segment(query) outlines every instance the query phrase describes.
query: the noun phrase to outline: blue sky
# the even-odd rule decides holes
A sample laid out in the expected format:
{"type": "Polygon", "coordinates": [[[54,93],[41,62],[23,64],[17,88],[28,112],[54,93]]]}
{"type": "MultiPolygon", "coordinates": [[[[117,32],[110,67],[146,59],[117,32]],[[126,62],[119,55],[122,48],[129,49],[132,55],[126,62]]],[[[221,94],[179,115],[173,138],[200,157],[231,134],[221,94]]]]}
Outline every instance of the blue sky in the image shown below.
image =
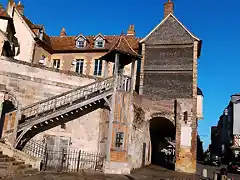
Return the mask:
{"type": "MultiPolygon", "coordinates": [[[[203,40],[202,54],[198,62],[199,71],[198,78],[199,87],[203,90],[204,96],[204,120],[199,121],[199,133],[204,143],[204,148],[207,147],[210,141],[210,126],[216,124],[220,115],[229,101],[230,95],[240,91],[239,71],[240,67],[240,0],[174,0],[175,4],[175,16],[192,32],[198,37],[203,40]]],[[[168,0],[103,0],[99,1],[95,0],[23,0],[21,1],[25,6],[25,15],[36,24],[44,24],[48,34],[58,36],[62,27],[65,27],[68,35],[77,35],[81,33],[85,35],[94,35],[100,32],[106,35],[119,34],[124,30],[125,32],[130,24],[134,24],[136,30],[137,36],[144,37],[162,20],[163,14],[163,3],[168,0]]],[[[6,6],[8,0],[2,0],[3,5],[6,6]]]]}

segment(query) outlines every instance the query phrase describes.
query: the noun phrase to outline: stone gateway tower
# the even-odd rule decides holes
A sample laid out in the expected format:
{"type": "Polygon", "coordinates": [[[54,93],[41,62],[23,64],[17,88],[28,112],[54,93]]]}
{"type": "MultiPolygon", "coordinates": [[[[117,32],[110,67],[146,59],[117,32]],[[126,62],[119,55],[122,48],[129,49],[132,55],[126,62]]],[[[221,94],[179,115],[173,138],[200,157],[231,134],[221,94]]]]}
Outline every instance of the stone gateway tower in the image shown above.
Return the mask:
{"type": "MultiPolygon", "coordinates": [[[[9,53],[3,53],[4,57],[0,56],[0,99],[3,103],[1,121],[2,139],[11,146],[26,153],[30,154],[33,148],[26,148],[37,142],[43,147],[53,152],[62,152],[58,157],[60,162],[64,162],[66,170],[70,168],[79,170],[79,162],[73,168],[69,166],[70,161],[65,163],[65,151],[81,150],[75,157],[80,162],[81,151],[98,152],[103,154],[93,161],[93,170],[97,166],[106,173],[129,174],[132,170],[151,164],[160,164],[164,158],[160,156],[165,152],[171,151],[171,165],[175,163],[175,170],[181,172],[196,173],[197,121],[203,118],[201,111],[202,94],[197,85],[197,60],[200,55],[202,42],[187,29],[174,15],[174,3],[169,0],[164,5],[164,18],[145,38],[141,39],[136,37],[134,25],[130,25],[127,33],[116,36],[105,36],[100,33],[95,36],[85,36],[81,33],[77,36],[67,36],[65,29],[63,27],[59,37],[49,36],[44,32],[44,28],[33,24],[23,16],[22,6],[18,9],[13,8],[13,1],[9,1],[9,12],[14,9],[14,20],[16,28],[16,33],[20,30],[29,35],[22,35],[16,36],[20,43],[25,41],[21,37],[27,37],[35,44],[31,52],[27,46],[21,47],[20,60],[9,58],[9,53]],[[27,28],[18,26],[23,23],[27,28]]],[[[3,33],[2,42],[8,42],[3,33]]],[[[45,168],[49,164],[46,159],[45,168]]],[[[64,163],[60,163],[61,170],[64,163]]]]}
{"type": "Polygon", "coordinates": [[[164,4],[164,18],[145,38],[140,41],[142,48],[142,54],[140,82],[140,94],[146,96],[156,102],[160,102],[163,106],[167,102],[174,103],[174,118],[176,130],[175,142],[176,158],[176,163],[175,170],[194,173],[196,169],[196,148],[197,126],[197,60],[200,55],[201,47],[201,40],[192,34],[173,14],[174,8],[173,2],[169,1],[164,4]]]}

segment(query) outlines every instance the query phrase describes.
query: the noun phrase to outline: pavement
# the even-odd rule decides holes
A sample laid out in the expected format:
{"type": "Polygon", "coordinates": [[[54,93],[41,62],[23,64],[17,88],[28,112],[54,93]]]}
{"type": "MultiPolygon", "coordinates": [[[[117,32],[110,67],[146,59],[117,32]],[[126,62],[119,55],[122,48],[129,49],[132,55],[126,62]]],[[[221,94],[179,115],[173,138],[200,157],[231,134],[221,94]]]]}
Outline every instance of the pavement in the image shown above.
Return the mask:
{"type": "Polygon", "coordinates": [[[100,172],[92,172],[70,173],[63,173],[41,172],[37,174],[31,176],[27,176],[21,175],[3,178],[1,179],[8,180],[56,180],[54,179],[61,180],[201,180],[200,176],[196,175],[191,175],[183,173],[181,173],[169,170],[158,166],[151,165],[134,171],[129,175],[106,175],[100,172]]]}

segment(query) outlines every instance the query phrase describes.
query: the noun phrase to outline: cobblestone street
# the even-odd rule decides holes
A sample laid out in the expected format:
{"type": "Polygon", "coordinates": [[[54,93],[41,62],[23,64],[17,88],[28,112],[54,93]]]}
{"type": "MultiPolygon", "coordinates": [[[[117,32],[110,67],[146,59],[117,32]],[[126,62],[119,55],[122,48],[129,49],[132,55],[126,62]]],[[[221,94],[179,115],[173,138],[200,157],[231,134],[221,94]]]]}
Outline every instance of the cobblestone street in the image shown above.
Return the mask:
{"type": "Polygon", "coordinates": [[[180,173],[168,170],[157,166],[151,165],[150,166],[140,169],[136,170],[130,175],[103,175],[105,174],[99,172],[77,173],[51,173],[43,172],[36,175],[28,176],[18,176],[3,178],[1,179],[8,180],[56,180],[54,179],[61,180],[136,180],[166,180],[170,179],[169,180],[173,179],[178,180],[196,180],[200,179],[200,176],[195,175],[191,175],[183,173],[180,173]]]}

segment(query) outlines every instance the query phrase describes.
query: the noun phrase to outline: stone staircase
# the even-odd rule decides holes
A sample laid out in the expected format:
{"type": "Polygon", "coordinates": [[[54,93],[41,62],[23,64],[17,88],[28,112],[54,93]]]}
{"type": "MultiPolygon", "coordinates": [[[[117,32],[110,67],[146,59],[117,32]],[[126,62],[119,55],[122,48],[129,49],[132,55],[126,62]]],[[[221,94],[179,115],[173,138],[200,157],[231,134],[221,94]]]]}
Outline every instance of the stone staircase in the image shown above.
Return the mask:
{"type": "Polygon", "coordinates": [[[28,164],[26,164],[22,161],[17,161],[15,158],[4,155],[2,151],[0,151],[0,178],[1,178],[5,176],[12,176],[22,174],[26,175],[35,174],[39,172],[38,169],[36,169],[32,168],[32,166],[28,164]]]}
{"type": "Polygon", "coordinates": [[[18,123],[17,132],[18,133],[17,137],[16,144],[21,146],[21,141],[25,142],[26,133],[37,131],[39,128],[40,132],[42,128],[49,127],[52,125],[57,124],[57,122],[64,123],[63,121],[67,119],[71,119],[76,114],[87,109],[89,109],[102,103],[108,101],[108,97],[112,96],[115,79],[114,77],[109,77],[81,87],[63,93],[45,100],[30,105],[21,109],[20,113],[21,117],[17,119],[18,123]]]}
{"type": "MultiPolygon", "coordinates": [[[[17,112],[16,119],[18,123],[17,130],[17,138],[15,142],[15,147],[20,150],[28,140],[35,135],[49,128],[55,127],[57,123],[59,125],[66,122],[63,122],[67,120],[72,120],[77,117],[82,116],[81,111],[84,112],[89,109],[88,113],[94,110],[93,107],[99,108],[101,104],[102,105],[107,102],[108,105],[110,105],[109,101],[109,97],[113,94],[114,88],[114,83],[117,82],[116,89],[126,91],[130,91],[130,84],[131,78],[128,76],[120,75],[116,77],[114,76],[106,78],[78,88],[63,93],[45,100],[35,103],[23,108],[17,112]]],[[[11,114],[11,112],[7,114],[11,114]]]]}

